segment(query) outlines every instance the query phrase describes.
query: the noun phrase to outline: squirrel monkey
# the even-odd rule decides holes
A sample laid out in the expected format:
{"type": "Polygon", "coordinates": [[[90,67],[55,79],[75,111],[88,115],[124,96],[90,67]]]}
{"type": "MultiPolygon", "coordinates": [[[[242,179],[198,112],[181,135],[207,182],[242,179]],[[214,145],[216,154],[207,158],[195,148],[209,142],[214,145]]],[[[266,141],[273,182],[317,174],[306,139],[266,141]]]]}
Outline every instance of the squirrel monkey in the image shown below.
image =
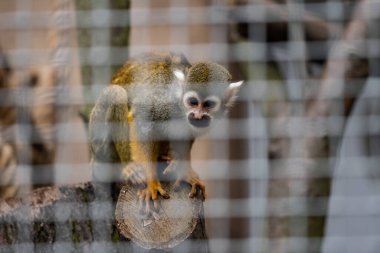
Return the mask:
{"type": "Polygon", "coordinates": [[[190,157],[191,147],[196,137],[208,131],[215,123],[215,119],[221,118],[234,103],[238,91],[243,82],[231,83],[231,76],[225,68],[215,63],[205,62],[190,65],[184,56],[172,53],[147,53],[128,61],[114,76],[111,81],[111,85],[106,88],[98,99],[91,113],[90,120],[90,135],[91,149],[93,162],[114,163],[119,163],[123,166],[122,171],[125,181],[133,168],[142,168],[147,187],[139,192],[140,205],[148,214],[151,202],[156,209],[158,195],[169,199],[168,193],[163,189],[157,176],[157,163],[161,157],[170,157],[170,162],[163,174],[173,172],[176,176],[174,187],[178,187],[182,180],[192,185],[189,197],[195,197],[198,188],[205,195],[205,186],[190,166],[190,157]]]}

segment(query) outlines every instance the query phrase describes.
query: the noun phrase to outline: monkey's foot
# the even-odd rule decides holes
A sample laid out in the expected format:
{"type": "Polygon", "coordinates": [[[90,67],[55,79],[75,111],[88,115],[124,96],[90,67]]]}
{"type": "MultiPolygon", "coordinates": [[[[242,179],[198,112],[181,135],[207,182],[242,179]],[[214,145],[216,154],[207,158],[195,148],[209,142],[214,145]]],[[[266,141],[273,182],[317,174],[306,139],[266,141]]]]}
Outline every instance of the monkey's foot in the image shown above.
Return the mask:
{"type": "Polygon", "coordinates": [[[146,185],[146,175],[145,175],[143,167],[139,164],[135,162],[130,162],[124,167],[122,173],[125,180],[130,182],[133,184],[142,185],[146,185]]]}
{"type": "Polygon", "coordinates": [[[146,214],[150,214],[153,209],[152,210],[152,205],[153,203],[153,208],[158,211],[158,194],[160,194],[163,198],[167,199],[170,197],[168,193],[163,189],[159,181],[150,181],[145,189],[142,190],[138,192],[139,200],[140,211],[146,214]]]}
{"type": "Polygon", "coordinates": [[[197,193],[199,189],[200,196],[203,201],[205,200],[206,196],[205,185],[199,177],[196,172],[191,169],[189,173],[187,175],[178,177],[173,186],[174,188],[174,190],[178,190],[182,181],[189,183],[191,186],[191,190],[188,197],[193,198],[197,195],[197,193]]]}

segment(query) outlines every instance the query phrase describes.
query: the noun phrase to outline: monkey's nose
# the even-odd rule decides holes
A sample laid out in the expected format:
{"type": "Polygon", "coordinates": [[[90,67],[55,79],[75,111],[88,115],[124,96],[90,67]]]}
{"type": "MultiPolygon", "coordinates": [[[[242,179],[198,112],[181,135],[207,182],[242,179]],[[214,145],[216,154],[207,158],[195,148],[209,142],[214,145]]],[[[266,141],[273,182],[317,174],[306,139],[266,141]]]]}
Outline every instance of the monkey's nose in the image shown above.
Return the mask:
{"type": "Polygon", "coordinates": [[[190,113],[188,116],[189,123],[195,127],[201,128],[209,126],[211,121],[211,117],[207,115],[204,115],[200,118],[196,118],[194,114],[195,113],[190,113]]]}

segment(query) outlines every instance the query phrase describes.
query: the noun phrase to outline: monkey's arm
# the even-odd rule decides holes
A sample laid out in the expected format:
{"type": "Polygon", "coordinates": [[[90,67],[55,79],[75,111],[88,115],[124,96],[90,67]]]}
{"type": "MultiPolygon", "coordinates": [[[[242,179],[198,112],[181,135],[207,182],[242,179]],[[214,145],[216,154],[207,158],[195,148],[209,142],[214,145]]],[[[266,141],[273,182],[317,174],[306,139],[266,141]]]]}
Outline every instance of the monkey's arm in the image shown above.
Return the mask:
{"type": "MultiPolygon", "coordinates": [[[[128,99],[126,90],[120,86],[112,85],[104,89],[104,90],[99,97],[90,115],[89,130],[90,147],[92,155],[93,163],[127,163],[130,159],[130,155],[128,141],[128,99]]],[[[103,172],[95,170],[102,170],[102,166],[94,166],[94,169],[93,173],[96,180],[99,173],[113,173],[110,171],[103,172]]],[[[118,175],[113,175],[112,178],[118,178],[118,175]]]]}
{"type": "Polygon", "coordinates": [[[152,200],[155,209],[158,209],[158,194],[165,198],[169,198],[169,194],[163,189],[157,177],[157,170],[156,170],[160,147],[158,142],[153,139],[154,131],[151,122],[142,120],[138,118],[133,120],[130,125],[130,139],[131,157],[134,162],[143,168],[146,179],[146,188],[139,192],[140,204],[140,208],[143,209],[145,204],[145,213],[150,213],[151,209],[150,205],[152,200]]]}

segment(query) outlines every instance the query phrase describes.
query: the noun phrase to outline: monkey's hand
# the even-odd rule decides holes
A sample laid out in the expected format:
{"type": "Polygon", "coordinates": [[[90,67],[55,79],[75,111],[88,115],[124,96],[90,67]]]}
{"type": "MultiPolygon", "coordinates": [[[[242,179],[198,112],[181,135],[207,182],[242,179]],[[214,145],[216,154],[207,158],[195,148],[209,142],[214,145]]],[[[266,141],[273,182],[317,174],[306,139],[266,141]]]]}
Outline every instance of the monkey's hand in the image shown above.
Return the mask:
{"type": "Polygon", "coordinates": [[[124,167],[122,172],[124,180],[133,184],[140,185],[146,185],[146,175],[145,175],[143,167],[139,164],[135,162],[130,162],[124,167]]]}
{"type": "Polygon", "coordinates": [[[147,182],[147,187],[144,189],[138,192],[139,200],[140,211],[145,213],[146,214],[150,214],[152,210],[153,212],[152,205],[153,203],[153,207],[156,211],[158,208],[158,194],[160,194],[163,198],[167,199],[169,198],[169,194],[163,189],[159,181],[155,180],[151,180],[147,182]]]}
{"type": "Polygon", "coordinates": [[[204,201],[206,197],[205,185],[199,177],[197,173],[191,168],[187,170],[182,172],[179,172],[176,180],[174,184],[174,190],[178,190],[182,181],[189,183],[191,186],[191,190],[189,194],[189,198],[194,198],[197,194],[198,190],[202,200],[204,201]]]}

